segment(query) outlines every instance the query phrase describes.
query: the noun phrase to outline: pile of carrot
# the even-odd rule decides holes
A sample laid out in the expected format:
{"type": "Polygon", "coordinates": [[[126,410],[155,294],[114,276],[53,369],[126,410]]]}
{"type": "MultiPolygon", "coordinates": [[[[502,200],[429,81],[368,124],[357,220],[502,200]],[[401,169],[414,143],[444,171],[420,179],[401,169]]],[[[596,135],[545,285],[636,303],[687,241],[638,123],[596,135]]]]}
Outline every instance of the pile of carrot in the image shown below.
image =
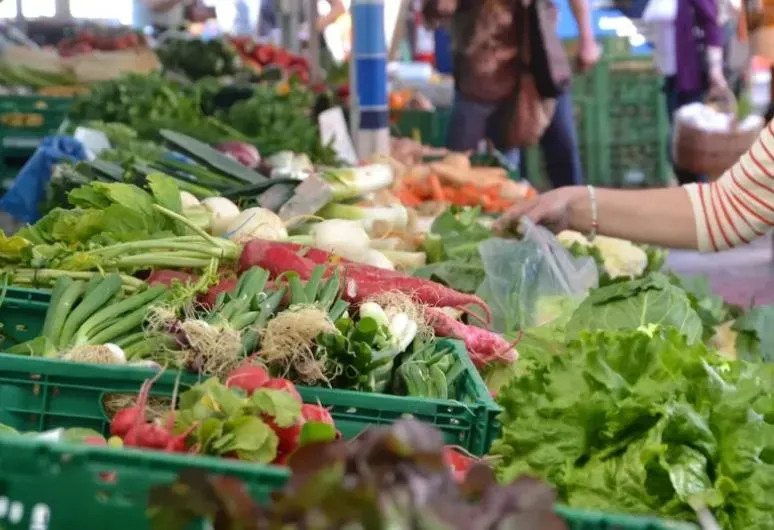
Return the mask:
{"type": "Polygon", "coordinates": [[[513,203],[513,199],[503,197],[503,183],[496,183],[480,186],[473,183],[456,186],[442,183],[440,178],[435,174],[431,174],[423,179],[403,179],[395,190],[395,194],[405,206],[416,207],[427,201],[434,201],[447,203],[460,206],[480,206],[487,213],[501,213],[508,209],[513,203]]]}

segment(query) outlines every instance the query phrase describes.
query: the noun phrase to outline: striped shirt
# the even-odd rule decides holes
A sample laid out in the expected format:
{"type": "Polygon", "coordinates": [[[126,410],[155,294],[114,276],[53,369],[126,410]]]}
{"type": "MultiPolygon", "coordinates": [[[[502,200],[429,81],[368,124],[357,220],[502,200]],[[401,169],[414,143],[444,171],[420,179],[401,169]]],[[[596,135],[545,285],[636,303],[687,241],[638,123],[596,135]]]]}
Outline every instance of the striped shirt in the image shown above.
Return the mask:
{"type": "Polygon", "coordinates": [[[752,147],[728,170],[717,180],[711,183],[689,184],[684,186],[691,200],[696,226],[699,249],[703,251],[717,251],[748,243],[769,231],[774,225],[774,120],[765,127],[752,147]]]}

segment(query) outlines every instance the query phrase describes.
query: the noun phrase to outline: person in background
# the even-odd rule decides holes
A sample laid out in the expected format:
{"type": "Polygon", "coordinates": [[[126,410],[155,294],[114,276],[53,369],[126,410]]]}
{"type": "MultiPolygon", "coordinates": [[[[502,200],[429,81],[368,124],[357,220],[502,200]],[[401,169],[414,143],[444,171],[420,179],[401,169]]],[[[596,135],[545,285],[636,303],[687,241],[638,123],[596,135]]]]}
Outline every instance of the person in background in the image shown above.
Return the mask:
{"type": "MultiPolygon", "coordinates": [[[[716,0],[677,0],[677,11],[674,23],[661,23],[656,26],[653,43],[655,64],[664,78],[664,87],[668,117],[671,124],[678,109],[687,104],[704,101],[708,95],[725,96],[729,90],[724,72],[723,49],[725,38],[716,0]],[[703,36],[697,39],[697,31],[703,36]]],[[[674,172],[680,184],[701,181],[703,177],[674,166],[674,172]]]]}
{"type": "MultiPolygon", "coordinates": [[[[276,4],[276,0],[262,0],[260,10],[259,35],[264,36],[268,36],[273,30],[278,28],[279,21],[277,16],[280,7],[276,4]]],[[[327,14],[318,17],[316,23],[319,32],[324,31],[327,27],[335,22],[339,17],[347,12],[347,8],[344,4],[342,0],[322,0],[330,5],[330,9],[327,14]]],[[[305,22],[305,11],[301,9],[300,14],[302,23],[305,22]]],[[[320,11],[318,4],[318,12],[320,11]]]]}
{"type": "Polygon", "coordinates": [[[182,26],[185,22],[185,0],[139,0],[134,2],[134,14],[133,19],[135,27],[145,28],[151,26],[156,34],[160,34],[169,29],[173,29],[182,26]]]}
{"type": "Polygon", "coordinates": [[[767,233],[774,225],[774,122],[769,122],[750,149],[727,171],[717,180],[711,183],[690,183],[677,187],[648,190],[628,190],[600,189],[590,186],[575,186],[556,189],[514,206],[497,221],[495,228],[503,234],[516,234],[520,218],[524,216],[557,232],[566,229],[589,233],[590,237],[600,234],[672,248],[689,248],[704,251],[717,251],[746,244],[767,233]]]}
{"type": "MultiPolygon", "coordinates": [[[[455,96],[448,131],[447,148],[462,152],[476,149],[481,140],[487,138],[515,165],[519,165],[519,151],[504,142],[502,136],[504,128],[499,116],[504,115],[501,106],[513,97],[512,91],[515,85],[514,58],[517,52],[517,37],[512,18],[514,0],[487,0],[484,7],[462,0],[426,0],[423,10],[426,22],[435,26],[442,18],[452,16],[452,44],[454,57],[455,96]],[[487,8],[500,12],[499,24],[477,33],[476,18],[482,16],[487,8]],[[465,55],[465,49],[477,45],[486,53],[481,55],[465,55]],[[490,39],[483,48],[480,41],[490,39]],[[482,67],[489,72],[480,72],[482,67]]],[[[559,97],[555,114],[541,141],[551,177],[555,186],[580,182],[580,161],[575,130],[571,95],[569,89],[559,97]]],[[[584,71],[598,60],[600,52],[593,35],[588,0],[569,0],[580,31],[579,60],[584,71]]]]}
{"type": "MultiPolygon", "coordinates": [[[[581,184],[583,180],[583,173],[575,123],[573,100],[571,91],[568,87],[558,98],[554,115],[540,142],[540,146],[546,166],[547,175],[553,187],[557,187],[581,184]]],[[[600,60],[601,50],[595,38],[591,20],[591,10],[588,0],[570,0],[570,6],[578,27],[579,35],[577,65],[580,73],[586,73],[600,60]]],[[[521,174],[529,178],[526,171],[526,161],[523,156],[520,162],[521,174]]]]}

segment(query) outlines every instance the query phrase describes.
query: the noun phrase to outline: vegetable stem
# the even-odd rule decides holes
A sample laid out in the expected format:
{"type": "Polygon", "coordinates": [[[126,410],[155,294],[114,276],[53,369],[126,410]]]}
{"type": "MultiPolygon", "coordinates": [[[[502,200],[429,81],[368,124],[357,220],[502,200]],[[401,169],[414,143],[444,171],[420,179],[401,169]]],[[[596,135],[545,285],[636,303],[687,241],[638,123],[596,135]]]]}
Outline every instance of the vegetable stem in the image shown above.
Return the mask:
{"type": "Polygon", "coordinates": [[[218,240],[196,225],[184,216],[161,206],[155,203],[153,207],[163,214],[183,224],[200,236],[214,245],[219,246],[218,240]]]}

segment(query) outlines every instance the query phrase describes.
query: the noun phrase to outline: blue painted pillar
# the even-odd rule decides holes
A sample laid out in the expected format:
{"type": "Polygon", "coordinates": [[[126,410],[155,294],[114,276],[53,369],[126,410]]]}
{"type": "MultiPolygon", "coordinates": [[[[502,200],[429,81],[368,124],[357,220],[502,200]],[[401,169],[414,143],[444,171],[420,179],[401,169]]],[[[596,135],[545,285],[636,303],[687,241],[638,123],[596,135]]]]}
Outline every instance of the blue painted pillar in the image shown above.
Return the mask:
{"type": "Polygon", "coordinates": [[[353,101],[355,122],[355,145],[361,160],[375,154],[389,154],[389,116],[386,67],[388,51],[386,45],[384,14],[384,0],[354,0],[351,8],[352,18],[353,44],[351,62],[351,94],[355,96],[353,101]]]}

